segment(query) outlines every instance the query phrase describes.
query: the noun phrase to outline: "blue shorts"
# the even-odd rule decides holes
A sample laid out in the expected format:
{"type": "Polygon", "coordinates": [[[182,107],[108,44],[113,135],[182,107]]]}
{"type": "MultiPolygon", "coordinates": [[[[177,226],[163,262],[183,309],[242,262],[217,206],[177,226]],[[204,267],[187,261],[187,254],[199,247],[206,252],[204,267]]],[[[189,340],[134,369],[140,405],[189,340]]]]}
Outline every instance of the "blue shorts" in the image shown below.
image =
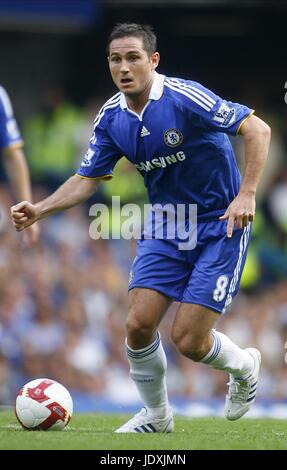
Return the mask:
{"type": "Polygon", "coordinates": [[[136,256],[131,269],[130,276],[129,290],[137,287],[153,289],[179,302],[199,304],[220,313],[224,312],[238,291],[241,277],[247,254],[247,250],[251,236],[251,224],[241,230],[234,227],[233,236],[228,239],[226,233],[227,221],[198,222],[197,229],[197,242],[195,248],[187,251],[178,250],[178,240],[142,239],[138,241],[136,256]]]}

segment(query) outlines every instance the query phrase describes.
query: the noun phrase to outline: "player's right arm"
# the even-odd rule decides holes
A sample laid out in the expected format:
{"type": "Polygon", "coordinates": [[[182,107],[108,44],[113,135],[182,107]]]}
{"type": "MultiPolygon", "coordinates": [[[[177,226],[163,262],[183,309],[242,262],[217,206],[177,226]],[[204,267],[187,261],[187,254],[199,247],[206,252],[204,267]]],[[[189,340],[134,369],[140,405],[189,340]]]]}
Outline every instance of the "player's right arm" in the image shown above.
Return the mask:
{"type": "Polygon", "coordinates": [[[112,176],[113,168],[118,160],[123,155],[114,143],[107,131],[108,124],[107,117],[110,111],[114,111],[120,102],[120,98],[118,94],[103,106],[95,120],[94,130],[91,138],[89,147],[76,174],[70,178],[51,195],[47,198],[35,204],[24,201],[12,207],[11,212],[13,223],[17,231],[21,231],[28,227],[37,221],[61,211],[68,209],[88,199],[96,190],[100,180],[109,180],[112,176]]]}
{"type": "Polygon", "coordinates": [[[122,154],[109,135],[107,131],[108,125],[107,118],[110,112],[115,110],[120,105],[120,97],[119,92],[115,97],[111,98],[100,110],[95,120],[93,133],[90,142],[89,148],[84,157],[76,175],[71,177],[50,196],[36,204],[32,204],[27,201],[22,201],[11,208],[11,214],[14,226],[18,232],[20,232],[31,225],[35,222],[51,215],[65,210],[87,200],[96,190],[100,180],[109,180],[112,176],[114,167],[117,161],[121,158],[122,154]]]}
{"type": "Polygon", "coordinates": [[[70,178],[51,195],[45,199],[35,204],[33,204],[27,201],[23,201],[11,207],[11,214],[14,225],[17,231],[21,231],[33,224],[35,222],[58,212],[66,210],[88,199],[96,190],[100,180],[100,178],[92,179],[83,178],[78,175],[75,175],[70,178]]]}

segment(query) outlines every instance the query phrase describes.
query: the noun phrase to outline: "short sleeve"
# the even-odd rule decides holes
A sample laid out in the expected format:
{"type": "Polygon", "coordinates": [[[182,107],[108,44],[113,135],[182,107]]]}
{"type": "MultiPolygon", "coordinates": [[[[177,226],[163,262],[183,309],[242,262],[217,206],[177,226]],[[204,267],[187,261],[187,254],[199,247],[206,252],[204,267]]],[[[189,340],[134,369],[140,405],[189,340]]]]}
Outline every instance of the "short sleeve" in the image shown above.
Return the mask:
{"type": "Polygon", "coordinates": [[[0,86],[0,147],[1,149],[15,145],[20,146],[23,144],[22,138],[16,121],[13,113],[13,109],[8,95],[4,88],[0,86]]]}
{"type": "Polygon", "coordinates": [[[85,178],[101,178],[107,180],[111,178],[113,174],[113,169],[117,162],[122,156],[121,151],[115,145],[102,124],[95,126],[95,127],[90,140],[90,144],[88,149],[82,160],[81,165],[77,172],[78,175],[85,178]]]}
{"type": "Polygon", "coordinates": [[[197,82],[175,79],[168,79],[169,87],[180,94],[185,106],[190,110],[193,121],[196,125],[204,129],[222,132],[232,135],[236,135],[244,121],[255,112],[255,111],[244,105],[223,99],[197,82]]]}

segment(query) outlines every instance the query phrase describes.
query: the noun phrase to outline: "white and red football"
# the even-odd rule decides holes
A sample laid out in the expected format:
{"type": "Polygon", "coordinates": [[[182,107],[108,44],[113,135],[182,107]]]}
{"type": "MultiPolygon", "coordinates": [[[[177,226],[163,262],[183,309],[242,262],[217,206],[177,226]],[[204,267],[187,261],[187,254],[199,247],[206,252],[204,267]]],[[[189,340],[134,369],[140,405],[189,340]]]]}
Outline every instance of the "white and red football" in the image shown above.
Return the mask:
{"type": "Polygon", "coordinates": [[[16,399],[15,410],[16,416],[21,425],[26,429],[31,430],[62,430],[69,422],[73,413],[73,403],[72,398],[68,390],[62,385],[56,381],[44,378],[40,378],[32,381],[24,385],[19,391],[16,399]]]}

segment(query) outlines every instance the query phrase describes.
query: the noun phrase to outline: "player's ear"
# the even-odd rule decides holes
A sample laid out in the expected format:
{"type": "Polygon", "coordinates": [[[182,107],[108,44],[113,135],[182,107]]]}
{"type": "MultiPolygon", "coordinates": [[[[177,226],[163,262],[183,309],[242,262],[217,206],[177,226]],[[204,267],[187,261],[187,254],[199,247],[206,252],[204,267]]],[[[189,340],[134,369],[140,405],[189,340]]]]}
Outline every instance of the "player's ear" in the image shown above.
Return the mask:
{"type": "Polygon", "coordinates": [[[151,62],[153,70],[155,70],[156,69],[158,65],[160,60],[160,56],[159,52],[154,52],[151,56],[151,62]]]}

